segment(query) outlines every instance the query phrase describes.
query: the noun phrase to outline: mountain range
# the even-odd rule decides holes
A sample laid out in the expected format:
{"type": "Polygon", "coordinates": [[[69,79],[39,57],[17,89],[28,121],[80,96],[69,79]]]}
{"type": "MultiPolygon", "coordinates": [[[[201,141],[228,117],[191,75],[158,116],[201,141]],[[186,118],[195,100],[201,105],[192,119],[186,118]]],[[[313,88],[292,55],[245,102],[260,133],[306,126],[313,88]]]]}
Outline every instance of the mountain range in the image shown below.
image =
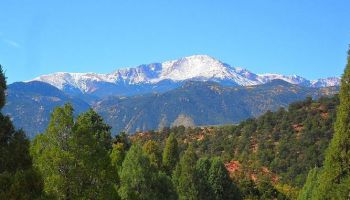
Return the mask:
{"type": "Polygon", "coordinates": [[[243,86],[223,86],[218,83],[212,82],[208,82],[188,81],[178,88],[162,93],[145,94],[127,97],[111,96],[95,101],[90,104],[78,97],[68,95],[55,87],[49,84],[37,81],[25,83],[14,83],[8,86],[7,95],[7,102],[2,112],[10,116],[16,127],[24,129],[28,136],[31,138],[45,130],[48,125],[51,113],[55,107],[63,105],[68,102],[72,103],[75,110],[75,115],[92,108],[99,113],[112,128],[113,134],[117,134],[122,131],[133,133],[137,131],[153,130],[166,127],[183,125],[187,127],[210,125],[217,125],[237,123],[248,118],[256,117],[264,113],[269,110],[273,111],[283,107],[287,107],[291,102],[302,100],[309,96],[316,98],[323,96],[332,96],[338,92],[338,87],[313,88],[290,84],[282,80],[274,80],[274,81],[261,85],[241,87],[243,86]]]}
{"type": "Polygon", "coordinates": [[[322,96],[331,96],[338,92],[338,87],[314,88],[290,84],[282,80],[274,80],[274,81],[261,85],[241,87],[233,86],[221,86],[220,84],[212,82],[187,82],[179,88],[160,94],[151,94],[129,97],[112,97],[106,98],[93,104],[93,108],[103,117],[105,121],[113,127],[113,132],[125,131],[132,133],[139,131],[153,130],[167,127],[183,125],[187,127],[210,125],[234,124],[246,119],[259,116],[269,110],[274,111],[282,107],[287,107],[290,103],[304,99],[309,96],[316,99],[322,96]]]}
{"type": "Polygon", "coordinates": [[[289,103],[303,99],[309,96],[316,98],[327,95],[333,95],[338,92],[339,78],[330,78],[311,81],[296,75],[288,76],[276,74],[255,74],[245,69],[231,66],[206,55],[194,55],[177,60],[138,66],[139,67],[121,69],[109,74],[85,73],[57,73],[41,76],[29,81],[10,84],[7,91],[7,103],[3,112],[11,117],[17,128],[23,128],[30,138],[44,131],[48,124],[50,118],[50,114],[56,106],[60,106],[68,102],[73,104],[76,115],[91,108],[97,111],[112,128],[114,134],[124,131],[131,133],[165,127],[182,125],[189,126],[216,125],[237,123],[245,119],[258,116],[269,110],[276,110],[281,107],[287,107],[289,103]]]}
{"type": "Polygon", "coordinates": [[[180,86],[185,82],[190,80],[195,81],[210,81],[219,83],[226,86],[248,86],[265,84],[273,80],[283,80],[289,83],[309,87],[326,87],[339,85],[340,79],[336,77],[314,80],[308,80],[302,77],[295,75],[288,76],[277,74],[256,74],[239,67],[233,67],[214,58],[207,55],[194,55],[176,60],[159,63],[155,63],[129,68],[123,68],[108,74],[86,73],[70,73],[62,72],[45,75],[36,78],[32,80],[48,83],[69,94],[74,95],[78,95],[95,99],[113,95],[114,96],[129,96],[154,92],[162,92],[171,90],[180,86]]]}

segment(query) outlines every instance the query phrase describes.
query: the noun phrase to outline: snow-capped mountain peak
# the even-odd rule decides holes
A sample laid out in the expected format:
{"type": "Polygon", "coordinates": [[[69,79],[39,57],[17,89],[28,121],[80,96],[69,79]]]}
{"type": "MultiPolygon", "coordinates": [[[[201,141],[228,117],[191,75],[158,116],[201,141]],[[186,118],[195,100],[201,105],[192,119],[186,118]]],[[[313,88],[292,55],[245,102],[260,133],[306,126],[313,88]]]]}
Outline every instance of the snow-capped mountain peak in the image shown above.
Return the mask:
{"type": "Polygon", "coordinates": [[[339,86],[340,84],[341,79],[337,77],[331,77],[329,78],[325,78],[311,81],[312,85],[315,87],[324,87],[335,86],[339,86]]]}
{"type": "Polygon", "coordinates": [[[66,87],[68,86],[70,87],[77,88],[83,92],[89,92],[89,83],[100,82],[113,82],[114,80],[113,76],[110,75],[112,74],[108,74],[86,73],[72,73],[62,72],[59,72],[55,73],[41,76],[34,79],[32,80],[39,81],[40,81],[48,83],[62,90],[66,87]]]}
{"type": "Polygon", "coordinates": [[[46,82],[64,91],[66,88],[78,90],[84,93],[92,93],[97,89],[102,87],[101,85],[117,86],[121,84],[134,85],[155,85],[162,81],[167,80],[175,82],[190,80],[224,82],[233,85],[237,85],[246,86],[263,84],[273,80],[280,79],[293,84],[314,87],[322,87],[339,85],[340,79],[336,78],[323,79],[311,81],[296,75],[288,76],[277,74],[256,74],[251,72],[246,69],[239,67],[236,68],[222,62],[208,55],[193,55],[176,60],[168,61],[161,63],[155,63],[128,68],[119,69],[114,72],[108,74],[86,73],[74,73],[60,72],[41,76],[32,80],[46,82]],[[97,88],[96,84],[100,84],[97,88]]]}
{"type": "Polygon", "coordinates": [[[223,63],[216,59],[206,55],[195,55],[193,56],[185,57],[178,60],[166,62],[162,63],[163,69],[158,79],[154,80],[156,82],[161,80],[168,79],[176,81],[180,81],[197,78],[204,79],[208,79],[215,78],[224,79],[230,76],[230,68],[223,63]]]}

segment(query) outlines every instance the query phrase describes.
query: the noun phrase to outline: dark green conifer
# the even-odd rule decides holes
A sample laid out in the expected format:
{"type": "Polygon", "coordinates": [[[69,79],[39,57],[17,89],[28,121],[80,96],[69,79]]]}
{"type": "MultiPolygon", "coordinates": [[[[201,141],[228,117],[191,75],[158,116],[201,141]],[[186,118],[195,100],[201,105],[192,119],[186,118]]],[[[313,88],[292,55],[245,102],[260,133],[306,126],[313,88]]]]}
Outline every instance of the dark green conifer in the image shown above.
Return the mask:
{"type": "Polygon", "coordinates": [[[350,198],[350,49],[348,55],[348,62],[341,80],[341,86],[339,95],[340,103],[339,107],[337,109],[337,118],[335,124],[335,132],[333,137],[327,150],[325,158],[324,167],[319,182],[319,186],[316,193],[317,199],[346,199],[350,198]]]}
{"type": "Polygon", "coordinates": [[[315,197],[315,190],[318,186],[318,179],[319,171],[321,171],[317,168],[313,168],[315,169],[310,170],[306,181],[302,189],[299,194],[298,199],[299,200],[308,200],[313,198],[314,195],[315,197]]]}
{"type": "Polygon", "coordinates": [[[173,133],[171,133],[166,141],[166,144],[163,153],[163,160],[162,160],[165,171],[169,174],[174,170],[177,163],[179,159],[179,154],[178,143],[173,133]]]}
{"type": "Polygon", "coordinates": [[[173,181],[180,200],[199,200],[199,194],[198,175],[196,169],[197,156],[192,146],[190,145],[188,149],[185,151],[183,156],[181,157],[180,161],[176,167],[175,171],[173,175],[173,181]]]}
{"type": "Polygon", "coordinates": [[[201,158],[197,161],[196,165],[196,169],[198,177],[198,185],[199,195],[199,199],[204,200],[211,200],[215,197],[213,197],[213,192],[211,186],[209,182],[209,172],[211,167],[211,163],[210,159],[206,158],[201,158]]]}
{"type": "Polygon", "coordinates": [[[136,200],[143,200],[166,199],[175,199],[176,197],[169,178],[163,173],[158,173],[154,165],[152,165],[150,161],[148,156],[144,153],[142,147],[137,143],[132,145],[126,156],[122,166],[122,169],[120,173],[120,187],[118,191],[121,198],[127,200],[131,199],[136,200]]]}
{"type": "Polygon", "coordinates": [[[45,133],[39,135],[34,139],[31,149],[35,165],[42,175],[44,180],[44,188],[46,193],[56,199],[112,199],[117,198],[117,192],[115,188],[117,181],[117,172],[112,165],[109,153],[111,149],[111,142],[110,127],[103,123],[102,119],[97,113],[92,110],[82,114],[78,118],[75,123],[73,117],[73,108],[69,103],[64,106],[56,108],[51,117],[49,125],[45,133]]]}
{"type": "Polygon", "coordinates": [[[5,90],[7,89],[6,78],[6,77],[3,70],[2,66],[0,64],[0,108],[1,110],[4,106],[6,101],[6,97],[5,90]]]}
{"type": "MultiPolygon", "coordinates": [[[[32,160],[29,153],[29,141],[22,130],[16,131],[9,117],[0,113],[0,199],[32,199],[39,198],[42,194],[43,183],[40,176],[32,167],[32,160]]],[[[0,64],[0,110],[5,104],[6,77],[0,64]]]]}
{"type": "Polygon", "coordinates": [[[230,178],[227,170],[225,167],[224,163],[218,158],[213,158],[209,172],[209,175],[208,180],[213,196],[212,200],[230,200],[241,199],[238,188],[234,185],[233,181],[230,178]]]}

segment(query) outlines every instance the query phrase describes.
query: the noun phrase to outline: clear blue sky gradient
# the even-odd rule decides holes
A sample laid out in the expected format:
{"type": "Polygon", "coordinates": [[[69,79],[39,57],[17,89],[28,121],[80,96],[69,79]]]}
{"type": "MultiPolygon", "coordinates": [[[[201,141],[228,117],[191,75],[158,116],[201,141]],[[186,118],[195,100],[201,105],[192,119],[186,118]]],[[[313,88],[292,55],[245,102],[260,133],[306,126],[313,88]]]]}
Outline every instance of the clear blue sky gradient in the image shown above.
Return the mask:
{"type": "Polygon", "coordinates": [[[207,0],[118,0],[108,1],[76,0],[72,1],[52,0],[0,0],[0,62],[5,68],[9,82],[28,80],[40,75],[60,71],[109,73],[121,67],[164,61],[194,54],[208,54],[234,66],[241,66],[257,73],[269,72],[287,74],[297,74],[310,79],[333,76],[340,76],[346,63],[347,48],[350,43],[350,0],[207,0]]]}

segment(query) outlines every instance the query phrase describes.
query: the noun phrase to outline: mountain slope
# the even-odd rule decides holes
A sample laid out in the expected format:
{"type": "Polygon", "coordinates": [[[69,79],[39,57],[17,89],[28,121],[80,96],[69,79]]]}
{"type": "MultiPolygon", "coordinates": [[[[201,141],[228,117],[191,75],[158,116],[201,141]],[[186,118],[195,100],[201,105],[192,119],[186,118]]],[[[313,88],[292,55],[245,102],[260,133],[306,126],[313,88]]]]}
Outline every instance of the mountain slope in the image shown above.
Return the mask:
{"type": "Polygon", "coordinates": [[[9,85],[7,92],[7,103],[3,110],[4,113],[10,115],[18,129],[23,128],[27,133],[31,137],[42,131],[47,127],[50,115],[54,108],[68,102],[72,103],[75,109],[76,114],[86,110],[91,107],[99,113],[113,129],[113,133],[116,134],[124,130],[131,133],[140,130],[148,130],[182,124],[187,126],[204,125],[214,125],[236,123],[242,120],[260,115],[268,110],[275,110],[281,107],[285,107],[292,102],[303,99],[307,96],[318,97],[324,95],[332,95],[337,92],[337,87],[323,88],[312,88],[293,85],[281,80],[276,80],[266,84],[262,85],[242,87],[238,86],[231,87],[225,86],[212,82],[197,82],[195,81],[185,82],[179,88],[163,93],[148,94],[129,97],[116,97],[111,96],[98,101],[91,105],[77,97],[70,96],[49,84],[37,81],[25,83],[16,83],[9,85]]]}
{"type": "Polygon", "coordinates": [[[124,130],[131,133],[138,131],[148,130],[171,126],[178,123],[179,119],[185,119],[184,124],[192,124],[197,126],[206,125],[214,125],[236,123],[248,118],[258,116],[269,110],[275,110],[281,107],[285,107],[292,102],[304,99],[308,96],[317,97],[325,95],[332,95],[337,92],[337,88],[312,88],[295,85],[290,84],[284,81],[276,80],[264,85],[241,87],[224,87],[212,82],[188,82],[179,88],[162,94],[146,95],[131,97],[110,97],[100,101],[93,105],[94,109],[103,116],[107,123],[113,127],[113,131],[117,133],[124,130]]]}
{"type": "Polygon", "coordinates": [[[65,103],[71,102],[74,107],[75,113],[79,113],[87,110],[90,106],[85,102],[77,98],[73,98],[67,95],[63,92],[49,84],[37,81],[26,83],[17,82],[19,83],[10,84],[6,92],[7,96],[7,102],[2,112],[10,116],[16,127],[24,129],[29,137],[32,137],[36,134],[44,131],[48,124],[51,113],[56,106],[61,106],[65,103]]]}
{"type": "Polygon", "coordinates": [[[235,86],[248,86],[264,84],[274,80],[279,79],[294,84],[311,87],[322,87],[335,86],[339,85],[339,78],[333,78],[310,81],[299,76],[288,76],[276,74],[255,74],[245,69],[233,67],[207,55],[195,55],[176,60],[150,64],[146,65],[141,65],[137,67],[121,69],[109,74],[85,73],[68,73],[62,72],[41,76],[34,79],[34,80],[48,83],[72,95],[91,95],[97,97],[105,97],[111,95],[124,95],[129,96],[137,94],[143,94],[153,92],[162,92],[170,90],[180,86],[184,82],[191,80],[200,81],[211,81],[220,83],[224,85],[235,86]]]}
{"type": "Polygon", "coordinates": [[[246,120],[236,125],[221,126],[215,127],[200,127],[194,128],[174,127],[170,129],[164,129],[160,131],[150,131],[137,134],[131,136],[132,141],[138,141],[142,143],[152,140],[164,145],[169,133],[174,133],[179,143],[179,148],[182,150],[186,149],[188,144],[191,143],[200,157],[213,157],[218,156],[228,164],[225,165],[237,182],[244,185],[245,179],[252,179],[256,184],[261,180],[271,180],[274,184],[288,195],[295,195],[292,199],[296,199],[297,192],[293,193],[304,185],[309,169],[322,166],[325,151],[333,134],[333,126],[336,114],[336,108],[339,104],[339,100],[337,97],[327,98],[323,97],[315,101],[308,99],[290,104],[287,109],[280,109],[275,112],[268,112],[255,119],[246,120]]]}

